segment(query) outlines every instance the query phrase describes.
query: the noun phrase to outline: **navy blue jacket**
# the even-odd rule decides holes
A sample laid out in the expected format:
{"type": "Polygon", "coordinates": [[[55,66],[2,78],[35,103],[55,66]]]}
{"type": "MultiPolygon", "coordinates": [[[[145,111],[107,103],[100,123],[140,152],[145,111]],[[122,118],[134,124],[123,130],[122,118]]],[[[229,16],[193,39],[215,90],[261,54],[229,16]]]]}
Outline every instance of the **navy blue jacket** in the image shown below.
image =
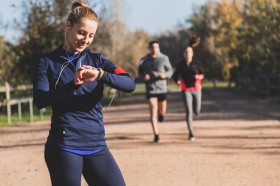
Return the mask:
{"type": "Polygon", "coordinates": [[[50,128],[48,139],[46,144],[57,147],[81,150],[93,150],[101,147],[106,146],[105,139],[103,118],[101,100],[103,94],[104,84],[106,84],[118,90],[126,92],[132,92],[135,88],[135,81],[123,70],[110,61],[106,59],[99,53],[92,53],[87,49],[80,53],[77,59],[77,63],[76,67],[69,63],[65,52],[61,46],[59,48],[43,57],[39,60],[35,70],[35,73],[33,85],[33,91],[34,103],[39,109],[50,106],[52,107],[51,130],[50,128]],[[87,65],[98,68],[102,68],[104,70],[104,74],[101,80],[87,83],[78,86],[74,84],[74,76],[76,69],[83,65],[87,65]]]}

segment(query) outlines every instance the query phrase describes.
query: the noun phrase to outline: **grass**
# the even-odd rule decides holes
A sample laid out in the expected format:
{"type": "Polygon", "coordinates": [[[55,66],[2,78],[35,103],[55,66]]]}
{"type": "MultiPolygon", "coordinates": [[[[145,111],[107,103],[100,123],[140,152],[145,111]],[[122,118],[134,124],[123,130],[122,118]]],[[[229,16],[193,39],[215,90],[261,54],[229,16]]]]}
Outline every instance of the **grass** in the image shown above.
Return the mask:
{"type": "MultiPolygon", "coordinates": [[[[202,85],[203,89],[209,89],[224,88],[228,88],[228,82],[218,82],[215,88],[212,82],[203,82],[202,85]]],[[[145,86],[145,84],[136,84],[136,88],[134,92],[133,93],[125,94],[129,96],[131,95],[138,94],[142,94],[146,93],[145,86]]],[[[176,90],[180,91],[181,89],[181,87],[173,83],[169,83],[168,85],[168,89],[171,90],[175,89],[176,90]]],[[[234,83],[233,85],[232,83],[231,87],[235,87],[234,83]]]]}
{"type": "Polygon", "coordinates": [[[136,94],[142,94],[146,92],[145,85],[146,84],[136,84],[136,87],[134,92],[130,94],[133,94],[131,95],[136,94]]]}
{"type": "MultiPolygon", "coordinates": [[[[24,109],[24,110],[22,113],[22,120],[19,120],[18,116],[18,112],[16,107],[13,107],[12,110],[11,120],[11,124],[8,123],[7,113],[5,109],[2,109],[2,113],[0,113],[0,127],[5,126],[7,126],[22,123],[26,123],[30,122],[30,116],[29,112],[28,107],[24,109]]],[[[145,86],[144,84],[140,84],[136,86],[136,90],[132,93],[126,93],[121,95],[122,97],[125,96],[131,96],[135,94],[144,93],[145,93],[145,86]]],[[[109,105],[112,100],[113,96],[113,94],[111,91],[106,98],[105,95],[102,99],[102,104],[105,109],[108,105],[109,105]]],[[[40,116],[40,111],[34,105],[33,110],[34,108],[33,115],[33,121],[39,121],[41,120],[40,116]]],[[[48,107],[44,113],[43,111],[43,118],[42,120],[50,120],[52,112],[50,107],[48,107]]],[[[116,91],[115,94],[113,101],[114,102],[118,100],[118,91],[116,91]]]]}
{"type": "MultiPolygon", "coordinates": [[[[277,102],[280,103],[280,97],[278,96],[268,96],[265,92],[261,91],[251,90],[246,90],[238,89],[241,91],[258,97],[259,98],[268,100],[273,102],[277,102]]],[[[29,110],[22,113],[22,118],[21,122],[18,118],[18,116],[17,109],[13,109],[11,118],[12,122],[11,124],[14,124],[26,122],[30,122],[29,110]]],[[[213,84],[214,83],[203,81],[202,84],[203,89],[219,89],[228,88],[228,82],[218,82],[215,88],[213,84]]],[[[132,93],[126,93],[121,96],[132,96],[138,94],[143,94],[146,92],[145,88],[145,84],[137,84],[136,87],[135,91],[132,93]]],[[[9,125],[6,113],[5,111],[4,113],[0,114],[0,127],[9,125]]],[[[109,94],[108,96],[103,98],[102,103],[105,108],[110,102],[113,96],[113,94],[109,94]]],[[[51,108],[47,108],[45,112],[43,114],[43,120],[49,120],[51,117],[51,108]]],[[[37,121],[41,120],[39,111],[35,106],[34,109],[33,121],[37,121]]],[[[175,84],[170,83],[168,86],[169,89],[175,89],[179,91],[180,91],[180,87],[175,84]]],[[[117,101],[117,96],[118,92],[115,92],[115,97],[113,101],[117,101]]],[[[231,87],[236,87],[233,83],[231,87]]]]}
{"type": "MultiPolygon", "coordinates": [[[[8,120],[8,118],[6,114],[6,110],[5,112],[0,114],[0,127],[5,126],[21,123],[29,123],[30,121],[30,115],[29,111],[25,110],[23,110],[22,114],[22,118],[23,119],[19,120],[18,113],[17,109],[12,108],[11,122],[9,125],[8,120]]],[[[34,106],[33,115],[33,121],[48,120],[51,118],[51,112],[52,114],[51,108],[47,108],[43,113],[43,117],[41,120],[40,115],[40,110],[35,107],[34,106]]]]}
{"type": "MultiPolygon", "coordinates": [[[[228,82],[217,82],[216,87],[214,86],[213,82],[202,82],[202,85],[203,89],[217,89],[217,88],[219,89],[224,88],[228,88],[228,82]]],[[[231,87],[235,87],[235,84],[232,84],[231,87]]]]}

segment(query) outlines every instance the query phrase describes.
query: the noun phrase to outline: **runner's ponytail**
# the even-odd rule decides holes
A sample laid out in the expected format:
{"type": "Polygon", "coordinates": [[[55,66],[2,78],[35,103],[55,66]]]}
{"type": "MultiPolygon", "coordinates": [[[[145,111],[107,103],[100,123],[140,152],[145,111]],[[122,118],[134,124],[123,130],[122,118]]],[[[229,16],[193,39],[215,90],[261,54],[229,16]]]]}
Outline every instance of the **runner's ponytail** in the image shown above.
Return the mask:
{"type": "Polygon", "coordinates": [[[199,45],[200,41],[200,38],[194,34],[191,34],[190,37],[188,47],[194,48],[199,45]]]}

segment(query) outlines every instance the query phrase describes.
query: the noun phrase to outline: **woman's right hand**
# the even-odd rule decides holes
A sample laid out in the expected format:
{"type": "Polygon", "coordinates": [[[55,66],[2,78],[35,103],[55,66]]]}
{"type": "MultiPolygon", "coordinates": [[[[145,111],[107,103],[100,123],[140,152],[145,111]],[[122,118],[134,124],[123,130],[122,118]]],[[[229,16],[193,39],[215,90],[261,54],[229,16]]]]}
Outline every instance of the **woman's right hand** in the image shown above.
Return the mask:
{"type": "Polygon", "coordinates": [[[87,66],[83,65],[83,66],[78,68],[75,73],[74,77],[74,81],[76,85],[79,85],[84,84],[88,82],[91,82],[95,80],[99,77],[100,72],[97,68],[89,66],[87,66]]]}

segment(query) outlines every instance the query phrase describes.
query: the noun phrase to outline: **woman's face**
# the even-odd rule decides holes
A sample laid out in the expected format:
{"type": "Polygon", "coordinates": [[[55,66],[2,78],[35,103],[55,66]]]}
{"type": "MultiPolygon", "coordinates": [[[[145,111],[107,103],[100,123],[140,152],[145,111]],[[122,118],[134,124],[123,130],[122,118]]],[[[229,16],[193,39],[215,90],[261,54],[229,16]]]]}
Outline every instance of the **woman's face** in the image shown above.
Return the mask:
{"type": "Polygon", "coordinates": [[[191,47],[187,47],[184,52],[184,57],[187,61],[191,61],[193,57],[193,49],[191,47]]]}
{"type": "Polygon", "coordinates": [[[67,44],[66,46],[66,50],[71,53],[77,53],[81,52],[92,43],[94,37],[98,26],[98,24],[97,22],[86,17],[82,17],[78,23],[74,23],[71,28],[70,23],[71,22],[67,22],[66,25],[66,33],[67,31],[66,40],[67,44]]]}

